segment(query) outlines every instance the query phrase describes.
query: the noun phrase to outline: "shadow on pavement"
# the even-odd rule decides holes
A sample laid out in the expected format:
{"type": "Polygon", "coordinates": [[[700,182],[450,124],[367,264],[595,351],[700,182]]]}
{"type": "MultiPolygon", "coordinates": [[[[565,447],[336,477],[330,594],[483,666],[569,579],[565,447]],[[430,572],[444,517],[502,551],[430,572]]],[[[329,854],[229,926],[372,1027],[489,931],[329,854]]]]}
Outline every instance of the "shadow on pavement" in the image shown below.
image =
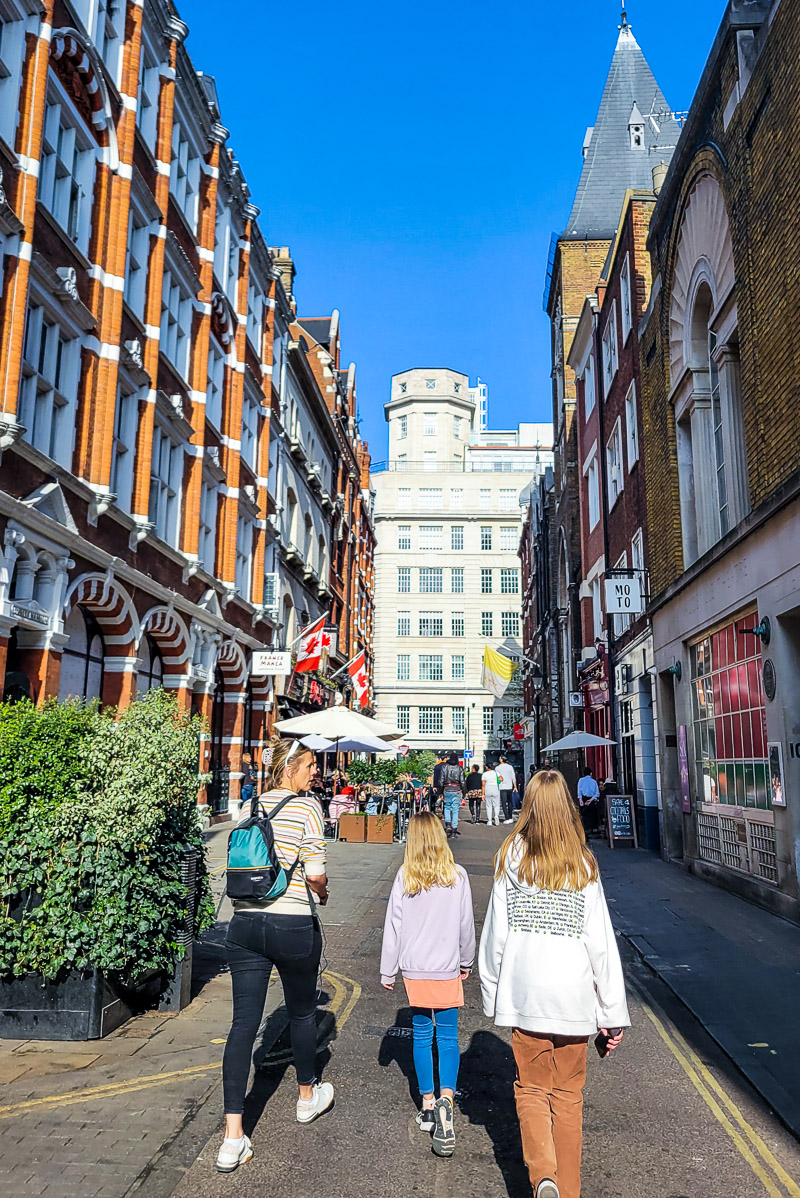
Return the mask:
{"type": "Polygon", "coordinates": [[[379,1050],[378,1062],[381,1067],[385,1068],[394,1063],[399,1067],[407,1080],[409,1097],[417,1109],[422,1105],[413,1063],[411,1031],[412,1025],[412,1008],[404,1007],[397,1011],[393,1027],[407,1031],[408,1035],[398,1035],[390,1029],[382,1038],[379,1050]]]}
{"type": "Polygon", "coordinates": [[[492,1142],[495,1160],[503,1178],[509,1198],[523,1198],[531,1193],[528,1172],[523,1160],[521,1142],[513,1093],[515,1062],[510,1045],[490,1031],[481,1030],[474,1033],[467,1050],[462,1053],[457,1101],[461,1113],[474,1125],[483,1126],[492,1142]]]}

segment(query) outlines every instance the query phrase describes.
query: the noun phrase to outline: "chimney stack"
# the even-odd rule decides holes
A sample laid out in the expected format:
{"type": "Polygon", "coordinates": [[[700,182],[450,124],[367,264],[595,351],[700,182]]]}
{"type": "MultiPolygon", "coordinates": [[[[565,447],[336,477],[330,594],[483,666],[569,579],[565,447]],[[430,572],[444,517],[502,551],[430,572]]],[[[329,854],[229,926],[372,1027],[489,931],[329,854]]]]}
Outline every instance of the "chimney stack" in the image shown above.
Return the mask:
{"type": "Polygon", "coordinates": [[[668,171],[668,165],[662,160],[660,163],[653,167],[652,171],[653,185],[653,190],[656,195],[660,193],[668,171]]]}
{"type": "Polygon", "coordinates": [[[293,313],[296,313],[296,305],[293,294],[293,282],[296,272],[294,264],[289,247],[269,247],[273,258],[274,268],[279,277],[293,313]]]}

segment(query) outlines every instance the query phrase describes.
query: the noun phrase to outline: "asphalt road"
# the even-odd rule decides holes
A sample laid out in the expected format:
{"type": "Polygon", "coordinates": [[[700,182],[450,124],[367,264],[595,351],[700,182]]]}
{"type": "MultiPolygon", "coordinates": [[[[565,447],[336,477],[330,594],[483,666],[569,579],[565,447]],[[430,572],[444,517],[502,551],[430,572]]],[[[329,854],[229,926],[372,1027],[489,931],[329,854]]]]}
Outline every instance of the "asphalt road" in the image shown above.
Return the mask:
{"type": "MultiPolygon", "coordinates": [[[[457,1101],[457,1149],[451,1161],[433,1157],[428,1138],[416,1130],[409,1013],[399,988],[391,995],[379,988],[380,933],[391,876],[389,871],[374,897],[358,903],[358,856],[354,855],[346,905],[328,929],[327,1004],[320,1017],[325,1078],[337,1086],[336,1108],[313,1125],[301,1128],[293,1118],[296,1090],[283,1031],[256,1076],[244,1117],[256,1151],[253,1160],[228,1177],[213,1169],[221,1134],[216,1130],[185,1174],[183,1161],[174,1164],[183,1177],[174,1192],[178,1198],[260,1197],[282,1193],[298,1198],[343,1195],[347,1198],[402,1198],[421,1193],[434,1198],[530,1197],[513,1104],[513,1063],[508,1034],[495,1028],[481,1015],[476,978],[467,982],[461,1034],[462,1062],[457,1101]]],[[[601,1062],[592,1051],[586,1095],[583,1198],[800,1198],[800,1146],[765,1107],[691,1015],[629,950],[625,950],[633,1028],[612,1060],[601,1062]]],[[[466,825],[455,854],[471,875],[478,920],[483,916],[491,881],[491,858],[504,830],[466,825]]],[[[198,1125],[205,1135],[214,1124],[198,1125]]],[[[186,1142],[173,1150],[186,1153],[186,1142]]],[[[370,850],[353,846],[361,856],[370,850]]]]}

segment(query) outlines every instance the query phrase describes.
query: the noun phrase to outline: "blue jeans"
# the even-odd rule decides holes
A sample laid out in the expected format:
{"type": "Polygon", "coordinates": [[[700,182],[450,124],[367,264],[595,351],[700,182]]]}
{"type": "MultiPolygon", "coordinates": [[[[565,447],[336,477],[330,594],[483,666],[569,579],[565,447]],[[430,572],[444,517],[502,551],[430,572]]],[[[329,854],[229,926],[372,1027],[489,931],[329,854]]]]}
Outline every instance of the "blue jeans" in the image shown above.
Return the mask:
{"type": "Polygon", "coordinates": [[[413,1031],[413,1058],[419,1089],[422,1095],[434,1094],[433,1054],[432,1049],[435,1028],[438,1053],[440,1091],[447,1088],[455,1092],[459,1066],[458,1027],[458,1007],[433,1011],[414,1009],[412,1021],[413,1031]]]}
{"type": "Polygon", "coordinates": [[[444,797],[444,822],[454,828],[458,826],[460,808],[462,800],[460,789],[451,794],[446,787],[444,797]]]}

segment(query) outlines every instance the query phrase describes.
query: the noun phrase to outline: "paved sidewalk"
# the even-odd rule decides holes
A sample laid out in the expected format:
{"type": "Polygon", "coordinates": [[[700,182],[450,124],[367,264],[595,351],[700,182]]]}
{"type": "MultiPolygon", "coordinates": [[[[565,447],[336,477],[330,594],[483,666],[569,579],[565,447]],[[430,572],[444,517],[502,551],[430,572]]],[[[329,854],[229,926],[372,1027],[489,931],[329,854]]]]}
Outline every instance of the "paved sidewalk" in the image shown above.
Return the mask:
{"type": "MultiPolygon", "coordinates": [[[[170,1194],[220,1118],[220,1063],[231,1016],[229,980],[224,965],[223,944],[231,907],[223,897],[225,857],[229,824],[211,831],[208,843],[213,886],[219,902],[219,921],[195,947],[193,1002],[177,1016],[152,1013],[133,1019],[104,1040],[84,1042],[19,1041],[0,1040],[0,1198],[120,1198],[124,1195],[170,1194]]],[[[372,893],[382,888],[400,856],[399,846],[329,846],[332,899],[324,915],[331,953],[351,935],[350,926],[372,893]]],[[[268,997],[259,1060],[269,1059],[286,1026],[280,986],[272,986],[268,997]]],[[[353,995],[344,982],[331,978],[328,992],[330,1020],[345,1011],[353,995]]]]}
{"type": "Polygon", "coordinates": [[[681,999],[793,1133],[800,1137],[800,1021],[800,928],[719,888],[698,879],[651,853],[629,849],[613,850],[593,840],[614,922],[654,972],[681,999]]]}

